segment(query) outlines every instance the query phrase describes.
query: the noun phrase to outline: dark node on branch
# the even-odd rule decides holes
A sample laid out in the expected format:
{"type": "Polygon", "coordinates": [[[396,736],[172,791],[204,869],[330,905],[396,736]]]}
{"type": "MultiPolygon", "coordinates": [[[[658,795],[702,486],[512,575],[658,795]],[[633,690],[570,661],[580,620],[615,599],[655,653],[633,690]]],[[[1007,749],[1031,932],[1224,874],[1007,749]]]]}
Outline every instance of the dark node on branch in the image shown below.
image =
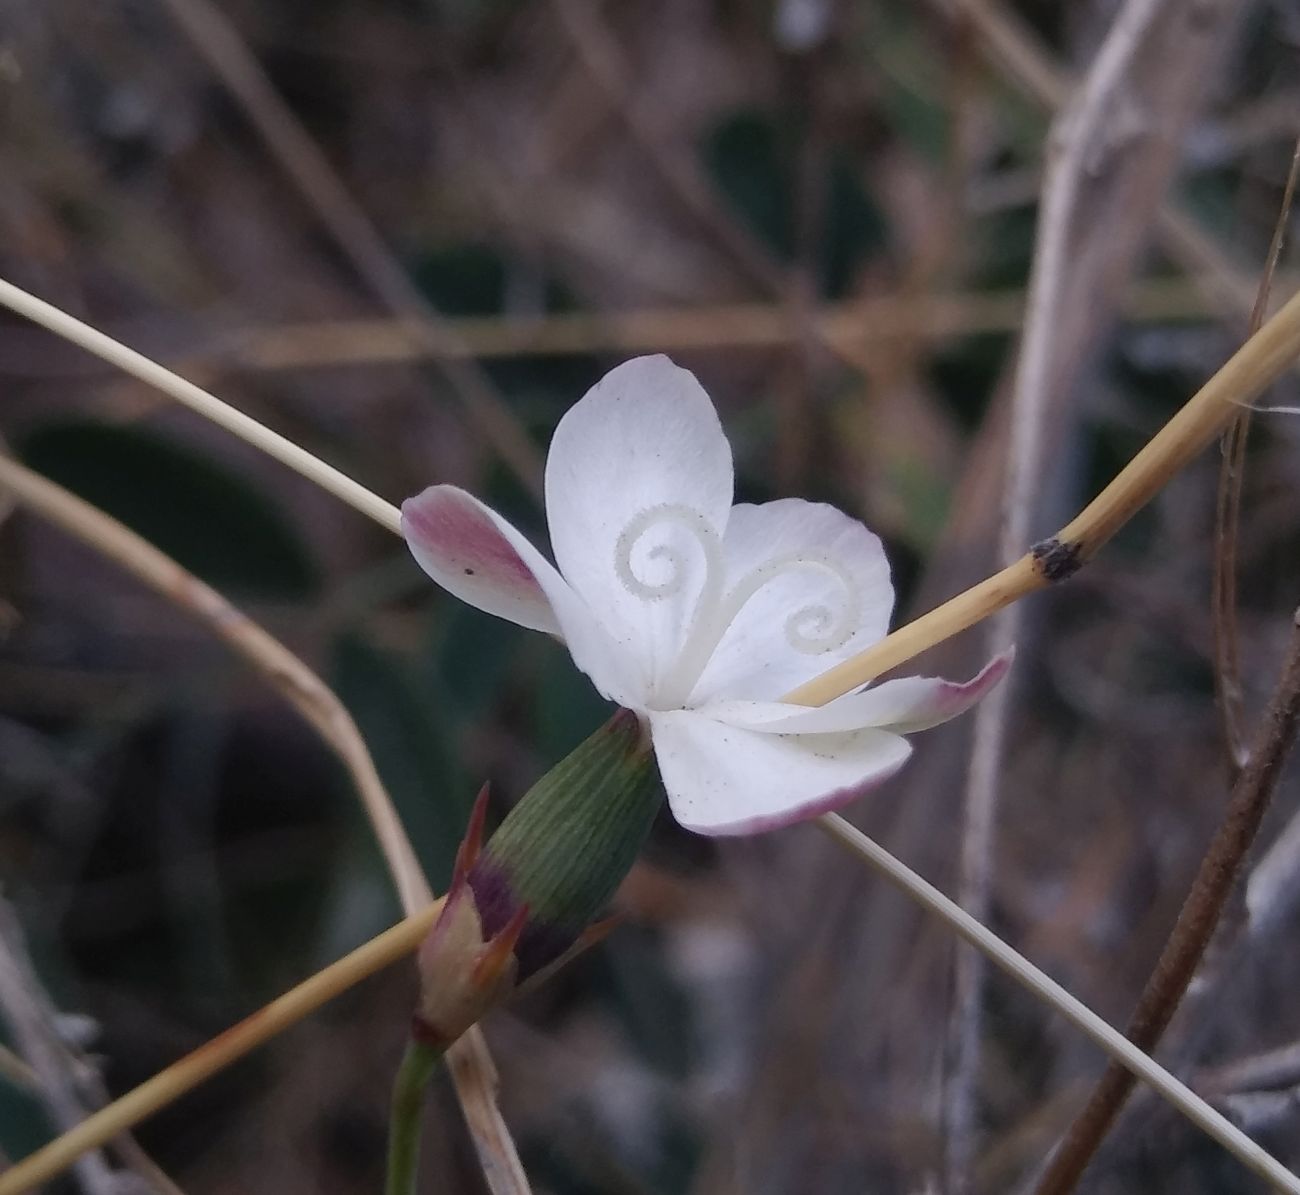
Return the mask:
{"type": "Polygon", "coordinates": [[[1064,542],[1054,536],[1034,545],[1031,552],[1038,569],[1047,581],[1054,583],[1064,581],[1075,573],[1083,565],[1080,556],[1081,544],[1064,542]]]}

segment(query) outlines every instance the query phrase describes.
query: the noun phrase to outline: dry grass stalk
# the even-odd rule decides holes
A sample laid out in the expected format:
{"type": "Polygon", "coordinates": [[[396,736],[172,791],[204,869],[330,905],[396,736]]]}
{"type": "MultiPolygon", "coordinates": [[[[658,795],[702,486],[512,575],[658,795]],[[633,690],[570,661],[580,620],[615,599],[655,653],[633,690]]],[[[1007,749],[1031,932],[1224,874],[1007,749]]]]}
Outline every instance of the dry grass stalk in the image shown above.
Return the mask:
{"type": "MultiPolygon", "coordinates": [[[[1235,773],[1247,764],[1243,733],[1244,718],[1237,611],[1237,553],[1246,450],[1252,413],[1244,409],[1224,433],[1216,503],[1214,569],[1211,597],[1216,696],[1222,722],[1225,741],[1235,773]]],[[[1300,168],[1300,137],[1294,149],[1277,218],[1246,335],[1253,335],[1263,322],[1282,250],[1300,168]]]]}
{"type": "MultiPolygon", "coordinates": [[[[65,1132],[84,1120],[86,1113],[84,1061],[76,1057],[62,1041],[56,1028],[56,1011],[40,983],[27,951],[19,919],[6,900],[0,897],[0,1014],[26,1058],[22,1063],[29,1071],[25,1084],[41,1102],[54,1125],[65,1132]]],[[[90,1195],[118,1195],[124,1176],[112,1169],[99,1152],[86,1152],[74,1165],[79,1184],[90,1195]]],[[[144,1154],[137,1144],[117,1141],[119,1154],[130,1154],[134,1172],[163,1195],[180,1195],[179,1190],[144,1154]]]]}
{"type": "MultiPolygon", "coordinates": [[[[213,590],[139,536],[94,507],[9,458],[0,455],[0,488],[114,561],[170,601],[194,615],[258,671],[304,716],[349,772],[395,884],[404,913],[410,918],[428,907],[434,896],[355,722],[331,689],[302,661],[213,590]]],[[[448,1053],[458,1091],[465,1090],[464,1109],[485,1168],[497,1175],[494,1190],[519,1190],[523,1172],[514,1144],[497,1111],[495,1101],[496,1071],[480,1031],[472,1030],[448,1053]]]]}
{"type": "MultiPolygon", "coordinates": [[[[1006,77],[1049,110],[1061,107],[1070,95],[1071,81],[1067,70],[1060,65],[1022,18],[994,0],[933,0],[941,10],[962,15],[979,34],[981,43],[994,63],[1005,71],[1006,77]]],[[[1165,248],[1198,283],[1223,315],[1236,316],[1249,312],[1257,290],[1254,284],[1188,213],[1170,204],[1165,204],[1156,217],[1156,230],[1165,248]]],[[[1202,15],[1209,17],[1218,4],[1206,6],[1202,15]]]]}
{"type": "MultiPolygon", "coordinates": [[[[1047,161],[1026,315],[1012,397],[998,562],[1009,565],[1030,541],[1043,458],[1050,449],[1050,427],[1065,424],[1079,368],[1106,325],[1139,255],[1137,251],[1178,163],[1179,131],[1188,125],[1198,106],[1198,82],[1219,26],[1211,12],[1193,23],[1182,8],[1162,0],[1129,0],[1118,13],[1084,77],[1060,111],[1048,136],[1047,161]],[[1159,120],[1136,114],[1159,113],[1159,120]]],[[[1001,768],[1012,689],[1004,684],[975,710],[971,755],[966,779],[958,888],[959,903],[981,921],[989,917],[1001,768]]],[[[984,963],[979,954],[959,952],[954,961],[954,987],[944,1092],[947,1185],[955,1191],[969,1190],[975,1153],[976,1089],[982,1051],[984,963]]],[[[1020,606],[1012,604],[990,620],[988,652],[995,655],[1022,637],[1020,606]]]]}
{"type": "Polygon", "coordinates": [[[87,1151],[101,1145],[178,1098],[368,976],[415,951],[442,908],[441,899],[418,914],[404,920],[326,968],[83,1121],[0,1175],[0,1195],[19,1195],[58,1175],[87,1151]]]}
{"type": "MultiPolygon", "coordinates": [[[[578,312],[528,317],[463,317],[454,321],[459,351],[478,358],[619,352],[724,350],[786,347],[798,342],[803,334],[786,309],[766,302],[716,306],[593,313],[578,312]]],[[[809,316],[820,340],[846,351],[864,350],[892,341],[935,340],[988,332],[1011,332],[1020,327],[1024,312],[1024,294],[1016,289],[972,294],[931,294],[858,300],[815,309],[809,316]]],[[[236,347],[213,357],[197,356],[200,363],[251,370],[278,370],[402,363],[428,356],[400,319],[330,321],[254,329],[238,334],[236,347]]],[[[1133,285],[1123,304],[1124,315],[1135,321],[1194,321],[1218,312],[1184,281],[1148,280],[1133,285]]]]}
{"type": "Polygon", "coordinates": [[[377,839],[407,915],[424,908],[433,897],[413,849],[355,723],[333,691],[299,658],[210,587],[142,538],[95,507],[8,457],[0,455],[0,488],[16,496],[22,504],[101,553],[175,605],[194,616],[243,659],[250,663],[304,718],[347,768],[377,839]]]}
{"type": "MultiPolygon", "coordinates": [[[[874,677],[1028,593],[1072,574],[1218,433],[1240,404],[1249,402],[1300,355],[1300,298],[1298,294],[1229,360],[1090,505],[1059,532],[1006,569],[884,639],[877,646],[784,697],[785,701],[819,705],[874,677]]],[[[1179,1082],[921,878],[834,814],[820,820],[826,829],[999,963],[1030,989],[1071,1018],[1124,1065],[1143,1077],[1249,1166],[1284,1190],[1300,1193],[1300,1181],[1179,1082]]],[[[341,987],[320,986],[317,975],[267,1007],[281,1010],[277,1030],[311,1011],[341,987]]],[[[102,354],[107,338],[59,312],[58,331],[74,342],[102,354]]],[[[363,508],[392,528],[395,508],[372,494],[363,508]]],[[[153,1105],[139,1101],[139,1089],[103,1111],[106,1115],[122,1104],[144,1116],[153,1105]]],[[[18,310],[36,310],[38,322],[48,322],[47,306],[18,291],[26,300],[18,310]]],[[[165,393],[189,385],[156,366],[165,393]]],[[[187,1080],[191,1086],[217,1069],[210,1058],[187,1080]]],[[[153,1088],[152,1098],[174,1098],[185,1086],[153,1088]]],[[[356,966],[344,967],[342,987],[363,977],[356,966]]],[[[383,952],[370,956],[369,966],[385,965],[391,956],[383,952]]],[[[407,931],[405,939],[413,950],[421,935],[407,931]]],[[[240,1051],[252,1048],[266,1037],[254,1035],[240,1051]]],[[[0,286],[0,303],[16,287],[0,286]]],[[[334,968],[342,967],[367,949],[363,947],[334,968]]],[[[395,936],[415,918],[388,932],[395,936]]],[[[262,1013],[242,1024],[257,1026],[262,1013]]],[[[0,1195],[22,1188],[6,1188],[0,1180],[0,1195]]],[[[207,394],[206,401],[221,407],[220,401],[207,394]]]]}
{"type": "MultiPolygon", "coordinates": [[[[1300,727],[1300,614],[1297,610],[1282,671],[1220,825],[1206,851],[1181,912],[1131,1018],[1127,1036],[1140,1049],[1151,1052],[1159,1042],[1196,971],[1246,857],[1300,727]]],[[[1036,1189],[1038,1195],[1064,1195],[1072,1191],[1134,1086],[1132,1074],[1111,1064],[1062,1142],[1036,1189]]]]}
{"type": "MultiPolygon", "coordinates": [[[[1219,435],[1228,422],[1291,366],[1300,350],[1300,295],[1294,296],[1237,351],[1073,520],[1011,565],[895,631],[876,644],[786,695],[790,702],[820,705],[883,674],[1024,596],[1072,574],[1090,558],[1181,469],[1219,435]]],[[[401,531],[398,509],[297,446],[213,396],[102,333],[0,279],[0,303],[152,385],[280,460],[394,533],[401,531]]]]}
{"type": "Polygon", "coordinates": [[[1019,598],[1073,574],[1186,465],[1220,434],[1224,426],[1290,366],[1300,349],[1300,298],[1297,294],[1208,381],[1076,517],[1013,564],[888,635],[877,644],[788,694],[787,701],[819,705],[876,677],[980,621],[1019,598]]]}
{"type": "Polygon", "coordinates": [[[207,0],[163,0],[176,20],[240,106],[274,158],[360,276],[386,306],[403,321],[411,339],[434,361],[471,419],[502,458],[537,497],[541,495],[541,462],[533,443],[481,369],[458,349],[454,333],[421,293],[306,130],[283,101],[232,24],[207,0]]]}
{"type": "Polygon", "coordinates": [[[0,278],[0,303],[145,383],[253,445],[364,514],[396,532],[400,519],[395,509],[349,477],[295,444],[148,358],[0,278]]]}
{"type": "Polygon", "coordinates": [[[1300,1192],[1300,1180],[1137,1046],[943,894],[914,873],[860,831],[835,814],[818,819],[825,830],[885,878],[943,918],[960,937],[1081,1030],[1111,1057],[1110,1069],[1124,1077],[1130,1087],[1139,1077],[1195,1124],[1236,1156],[1243,1164],[1283,1191],[1300,1192]]]}

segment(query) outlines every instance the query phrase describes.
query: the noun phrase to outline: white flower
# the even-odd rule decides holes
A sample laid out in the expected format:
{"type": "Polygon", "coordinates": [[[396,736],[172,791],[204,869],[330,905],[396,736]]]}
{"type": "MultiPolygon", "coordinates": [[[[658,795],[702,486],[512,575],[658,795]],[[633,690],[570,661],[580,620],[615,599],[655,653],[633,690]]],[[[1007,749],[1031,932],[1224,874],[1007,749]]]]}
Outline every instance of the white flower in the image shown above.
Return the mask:
{"type": "Polygon", "coordinates": [[[902,735],[938,724],[968,709],[1006,673],[1011,655],[999,656],[966,685],[921,676],[893,680],[843,696],[818,709],[781,703],[781,695],[885,636],[894,600],[888,565],[879,538],[832,506],[795,499],[733,506],[733,459],[715,410],[694,376],[661,356],[632,359],[612,371],[561,419],[551,444],[544,477],[547,514],[557,570],[510,524],[460,488],[435,485],[402,505],[403,532],[417,561],[440,586],[484,611],[560,637],[602,695],[636,712],[647,725],[672,811],[683,827],[706,834],[743,834],[788,824],[838,807],[886,780],[902,766],[912,749],[902,735]]]}

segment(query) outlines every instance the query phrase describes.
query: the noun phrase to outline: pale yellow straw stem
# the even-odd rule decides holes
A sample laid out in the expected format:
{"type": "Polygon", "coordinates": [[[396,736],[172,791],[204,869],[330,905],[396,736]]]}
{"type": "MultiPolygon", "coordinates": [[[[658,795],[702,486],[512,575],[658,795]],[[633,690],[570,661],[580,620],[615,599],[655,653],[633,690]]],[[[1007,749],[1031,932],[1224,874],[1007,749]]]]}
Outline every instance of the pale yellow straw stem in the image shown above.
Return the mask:
{"type": "Polygon", "coordinates": [[[162,392],[273,457],[391,531],[400,534],[400,514],[396,508],[332,466],[194,384],[72,316],[0,278],[0,303],[162,392]]]}
{"type": "MultiPolygon", "coordinates": [[[[1186,463],[1207,446],[1239,409],[1272,383],[1300,352],[1300,294],[1256,333],[1083,511],[1063,529],[1014,564],[888,636],[873,647],[789,693],[784,701],[821,705],[948,638],[1022,596],[1065,577],[1088,559],[1186,463]]],[[[147,1116],[376,969],[415,949],[440,906],[436,905],[368,943],[98,1113],[0,1177],[0,1195],[15,1195],[59,1172],[82,1153],[147,1116]]],[[[1076,1024],[1119,1063],[1131,1069],[1250,1168],[1283,1190],[1300,1195],[1300,1180],[1168,1072],[916,873],[840,818],[830,815],[820,820],[829,833],[891,879],[1009,974],[1076,1024]]],[[[165,369],[67,315],[0,280],[0,302],[147,381],[267,451],[393,531],[401,533],[397,509],[301,449],[165,369]]]]}
{"type": "MultiPolygon", "coordinates": [[[[1146,502],[1222,431],[1231,418],[1277,379],[1300,353],[1300,294],[1296,294],[1248,340],[1082,512],[1046,544],[1056,547],[1055,567],[1045,568],[1041,552],[1030,552],[1015,563],[900,628],[866,650],[791,691],[783,700],[817,706],[860,686],[974,624],[1012,602],[1063,577],[1092,556],[1146,502]]],[[[7,282],[0,280],[0,305],[6,306],[158,389],[263,450],[393,532],[401,534],[398,508],[279,434],[121,343],[7,282]]]]}
{"type": "Polygon", "coordinates": [[[786,694],[784,701],[819,706],[869,681],[1033,591],[1067,576],[1090,558],[1179,471],[1219,436],[1229,422],[1285,371],[1300,353],[1300,296],[1295,295],[1229,359],[1116,476],[1071,522],[1020,560],[899,629],[871,647],[786,694]]]}
{"type": "Polygon", "coordinates": [[[818,819],[827,833],[948,924],[951,929],[1027,989],[1064,1016],[1113,1059],[1151,1087],[1246,1166],[1280,1190],[1300,1195],[1300,1179],[1146,1053],[967,912],[843,818],[833,814],[818,819]]]}
{"type": "Polygon", "coordinates": [[[98,1147],[149,1116],[374,972],[412,953],[432,925],[443,903],[441,898],[419,913],[402,921],[313,976],[92,1115],[0,1175],[0,1195],[18,1195],[54,1178],[85,1152],[98,1147]]]}

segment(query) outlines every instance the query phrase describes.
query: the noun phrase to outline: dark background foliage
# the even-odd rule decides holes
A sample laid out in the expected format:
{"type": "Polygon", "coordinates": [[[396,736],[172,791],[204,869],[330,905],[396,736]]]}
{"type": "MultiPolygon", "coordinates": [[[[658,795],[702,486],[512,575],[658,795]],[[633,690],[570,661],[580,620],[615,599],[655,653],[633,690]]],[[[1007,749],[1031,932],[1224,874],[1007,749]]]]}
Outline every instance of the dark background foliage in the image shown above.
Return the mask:
{"type": "MultiPolygon", "coordinates": [[[[541,452],[558,417],[605,369],[633,352],[663,350],[696,372],[717,401],[736,451],[741,499],[797,494],[838,502],[886,537],[904,614],[977,580],[992,565],[1007,395],[1050,114],[987,48],[987,27],[934,2],[392,0],[238,3],[223,8],[426,300],[450,319],[514,423],[541,452]]],[[[18,512],[0,526],[0,876],[59,1007],[89,1015],[109,1088],[137,1082],[396,918],[397,903],[343,773],[294,713],[192,621],[38,520],[18,512]]],[[[664,822],[618,900],[628,923],[548,988],[490,1024],[507,1117],[539,1193],[905,1192],[936,1182],[952,940],[804,827],[750,842],[709,843],[664,822]]],[[[395,501],[436,480],[465,485],[541,537],[541,510],[440,369],[392,354],[391,315],[333,241],[160,0],[0,0],[0,273],[190,375],[395,501]]],[[[125,521],[229,596],[327,676],[360,725],[435,883],[445,878],[475,790],[490,778],[497,814],[603,718],[603,706],[557,645],[462,607],[430,586],[397,541],[275,463],[41,332],[0,319],[0,429],[14,454],[125,521]]],[[[1209,581],[1216,460],[1208,453],[1066,589],[1031,600],[1017,673],[994,886],[995,927],[1114,1022],[1125,1018],[1166,934],[1227,790],[1212,693],[1209,581]]],[[[394,967],[141,1128],[140,1140],[189,1192],[376,1190],[387,1092],[414,996],[411,969],[394,967]]],[[[1047,534],[1120,466],[1239,341],[1245,328],[1165,244],[1143,235],[1126,300],[1059,405],[1034,533],[1047,534]]],[[[1297,16],[1284,1],[1244,3],[1202,85],[1170,195],[1249,296],[1260,273],[1295,135],[1297,16]]],[[[998,976],[990,982],[975,1190],[1008,1191],[1037,1167],[1101,1066],[1093,1047],[998,976]]],[[[1300,591],[1297,425],[1269,415],[1252,435],[1241,546],[1246,708],[1258,710],[1300,591]]],[[[1171,1055],[1190,1076],[1297,1039],[1295,908],[1285,905],[1275,937],[1205,976],[1211,993],[1177,1025],[1171,1055]]],[[[854,813],[891,848],[951,889],[960,842],[966,727],[926,735],[915,768],[854,813]]],[[[1255,1190],[1236,1163],[1150,1100],[1140,1099],[1088,1178],[1093,1192],[1255,1190]]],[[[990,7],[1066,72],[1087,63],[1117,6],[1027,0],[990,7]]],[[[453,1098],[440,1088],[429,1127],[429,1191],[480,1189],[453,1098]]],[[[0,1150],[20,1157],[49,1135],[37,1101],[0,1076],[0,1150]]],[[[1297,1165],[1295,1091],[1284,1082],[1250,1127],[1297,1165]]],[[[1290,776],[1263,831],[1267,848],[1298,809],[1290,776]]],[[[924,662],[957,674],[980,654],[974,639],[924,662]]]]}

